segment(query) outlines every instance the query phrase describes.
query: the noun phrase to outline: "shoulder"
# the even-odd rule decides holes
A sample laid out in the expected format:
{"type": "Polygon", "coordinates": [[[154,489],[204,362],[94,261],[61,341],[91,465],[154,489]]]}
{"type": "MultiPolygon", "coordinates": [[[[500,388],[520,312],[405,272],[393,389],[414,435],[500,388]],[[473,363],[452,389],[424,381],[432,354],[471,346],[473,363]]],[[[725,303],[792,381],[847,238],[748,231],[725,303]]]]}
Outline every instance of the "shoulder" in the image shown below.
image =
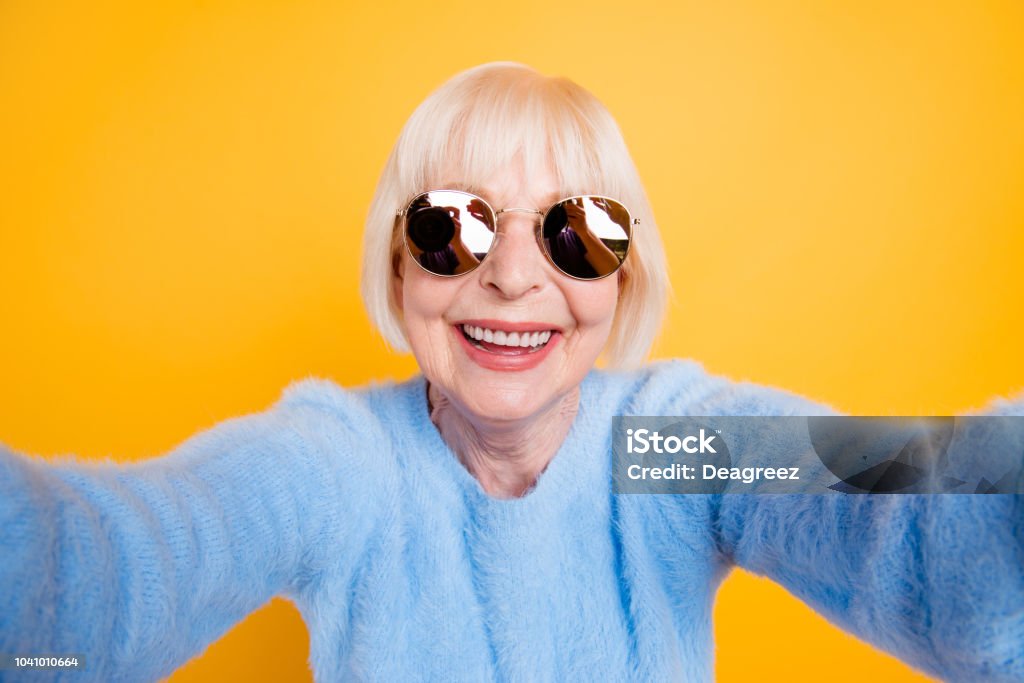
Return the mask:
{"type": "Polygon", "coordinates": [[[335,462],[343,458],[348,465],[359,463],[368,475],[384,475],[395,466],[392,450],[396,434],[402,430],[401,423],[411,421],[411,410],[407,398],[414,389],[415,379],[399,384],[391,383],[373,384],[353,389],[343,387],[332,380],[310,377],[292,383],[284,389],[273,409],[281,413],[291,428],[298,432],[309,444],[335,462]]]}
{"type": "Polygon", "coordinates": [[[329,379],[310,376],[290,383],[283,391],[277,405],[282,407],[289,408],[307,407],[339,415],[343,415],[358,409],[359,401],[359,393],[341,386],[334,381],[329,379]]]}
{"type": "Polygon", "coordinates": [[[718,391],[725,379],[707,373],[700,362],[690,359],[669,359],[652,362],[634,370],[605,370],[592,372],[588,379],[591,390],[588,394],[593,401],[614,404],[609,406],[616,414],[650,415],[676,414],[689,405],[695,404],[718,391]]]}
{"type": "Polygon", "coordinates": [[[284,389],[275,407],[290,412],[311,412],[320,414],[360,429],[375,428],[382,417],[392,418],[408,412],[407,399],[415,383],[413,379],[399,385],[393,382],[374,383],[354,389],[343,387],[329,379],[311,377],[293,382],[284,389]]]}
{"type": "Polygon", "coordinates": [[[707,371],[701,363],[692,359],[671,359],[652,362],[638,370],[627,372],[605,372],[602,379],[607,386],[619,389],[621,414],[644,415],[804,415],[833,414],[838,412],[832,407],[781,388],[732,378],[707,371]]]}

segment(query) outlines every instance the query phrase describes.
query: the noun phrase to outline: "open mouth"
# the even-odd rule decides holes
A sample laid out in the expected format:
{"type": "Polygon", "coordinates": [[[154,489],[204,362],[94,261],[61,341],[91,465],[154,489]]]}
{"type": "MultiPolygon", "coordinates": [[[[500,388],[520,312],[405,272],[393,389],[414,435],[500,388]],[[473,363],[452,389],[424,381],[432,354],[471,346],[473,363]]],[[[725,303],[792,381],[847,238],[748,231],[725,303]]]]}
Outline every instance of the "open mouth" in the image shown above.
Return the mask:
{"type": "Polygon", "coordinates": [[[466,324],[462,324],[459,328],[465,338],[475,347],[488,352],[503,355],[525,355],[538,352],[548,344],[555,330],[542,330],[526,332],[511,332],[466,324]]]}

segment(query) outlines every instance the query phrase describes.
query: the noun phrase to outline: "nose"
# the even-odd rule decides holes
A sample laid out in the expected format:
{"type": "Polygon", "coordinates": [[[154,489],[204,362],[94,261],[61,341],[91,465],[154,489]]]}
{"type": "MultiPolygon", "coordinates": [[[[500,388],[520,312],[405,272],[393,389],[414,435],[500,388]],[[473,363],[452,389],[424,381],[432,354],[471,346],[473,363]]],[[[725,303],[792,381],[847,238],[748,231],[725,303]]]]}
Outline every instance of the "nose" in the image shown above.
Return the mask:
{"type": "Polygon", "coordinates": [[[548,277],[546,270],[547,263],[536,242],[535,229],[539,216],[529,213],[503,213],[500,217],[494,246],[480,265],[480,284],[489,291],[509,300],[517,299],[541,288],[548,277]]]}

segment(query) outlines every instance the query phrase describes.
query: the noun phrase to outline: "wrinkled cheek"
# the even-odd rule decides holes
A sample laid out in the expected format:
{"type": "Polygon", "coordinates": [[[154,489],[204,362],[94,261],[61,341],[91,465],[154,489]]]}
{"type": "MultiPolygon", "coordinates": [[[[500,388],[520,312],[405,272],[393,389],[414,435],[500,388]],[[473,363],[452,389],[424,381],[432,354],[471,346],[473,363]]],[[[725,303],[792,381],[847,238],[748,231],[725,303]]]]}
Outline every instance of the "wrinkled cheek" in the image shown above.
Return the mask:
{"type": "Polygon", "coordinates": [[[575,305],[571,309],[581,332],[585,333],[589,343],[599,344],[602,348],[610,332],[617,305],[618,295],[617,282],[612,278],[607,278],[598,282],[584,283],[590,290],[578,288],[573,292],[572,301],[575,305]]]}
{"type": "Polygon", "coordinates": [[[429,322],[423,319],[407,322],[411,347],[421,369],[428,378],[437,379],[437,375],[450,365],[451,354],[450,350],[452,339],[444,334],[445,330],[443,325],[437,321],[429,322]]]}
{"type": "Polygon", "coordinates": [[[451,372],[455,340],[445,320],[450,297],[443,287],[417,287],[415,280],[406,283],[403,297],[404,301],[404,317],[406,329],[413,352],[422,371],[427,378],[437,382],[451,372]]]}

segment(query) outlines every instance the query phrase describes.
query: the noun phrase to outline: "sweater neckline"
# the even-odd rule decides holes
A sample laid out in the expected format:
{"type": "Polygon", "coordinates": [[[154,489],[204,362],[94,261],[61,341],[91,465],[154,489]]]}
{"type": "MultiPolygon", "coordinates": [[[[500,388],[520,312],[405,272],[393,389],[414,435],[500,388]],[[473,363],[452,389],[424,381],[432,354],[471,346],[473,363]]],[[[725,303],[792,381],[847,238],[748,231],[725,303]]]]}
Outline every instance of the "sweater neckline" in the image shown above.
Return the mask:
{"type": "Polygon", "coordinates": [[[531,489],[519,498],[497,498],[486,492],[480,483],[466,468],[444,440],[429,414],[426,378],[419,373],[405,384],[404,392],[409,414],[413,416],[413,427],[423,449],[439,462],[450,478],[458,484],[467,498],[477,505],[508,513],[518,513],[552,500],[567,499],[588,479],[580,465],[586,465],[584,457],[601,458],[590,445],[595,442],[598,430],[593,418],[591,408],[598,370],[592,369],[581,382],[578,408],[565,439],[531,489]]]}

